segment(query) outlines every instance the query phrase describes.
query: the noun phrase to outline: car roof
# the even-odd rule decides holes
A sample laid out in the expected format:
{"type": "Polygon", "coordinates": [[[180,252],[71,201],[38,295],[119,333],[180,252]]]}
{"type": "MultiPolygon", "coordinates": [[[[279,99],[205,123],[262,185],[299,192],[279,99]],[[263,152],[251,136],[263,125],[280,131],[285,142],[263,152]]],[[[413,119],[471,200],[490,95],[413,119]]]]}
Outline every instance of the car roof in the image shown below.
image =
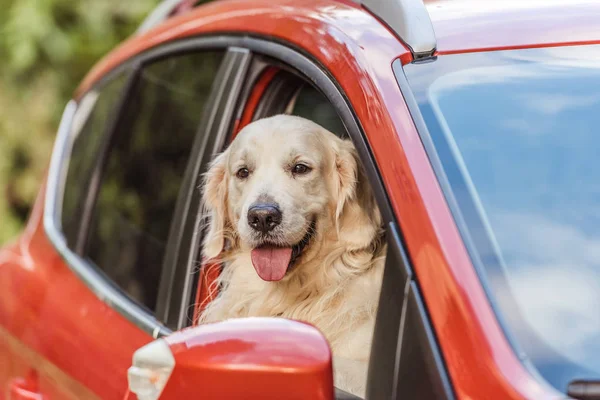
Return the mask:
{"type": "Polygon", "coordinates": [[[424,0],[435,32],[438,54],[444,54],[503,49],[600,43],[600,1],[596,0],[424,0]]]}
{"type": "MultiPolygon", "coordinates": [[[[190,12],[195,0],[163,0],[163,2],[140,28],[136,35],[121,45],[94,68],[76,91],[76,97],[109,70],[123,60],[164,41],[186,35],[193,25],[203,24],[208,15],[228,10],[241,18],[245,14],[249,17],[272,13],[291,18],[305,18],[311,16],[325,27],[340,25],[335,28],[354,33],[354,26],[343,16],[352,9],[366,11],[374,4],[389,1],[404,2],[411,7],[426,7],[426,14],[416,14],[417,18],[404,18],[416,35],[410,38],[419,44],[421,32],[429,39],[432,32],[435,36],[433,43],[437,55],[502,49],[600,43],[600,1],[596,0],[422,0],[341,0],[310,0],[298,3],[292,0],[267,0],[248,2],[243,0],[223,1],[211,1],[199,8],[207,12],[190,12]],[[180,7],[183,3],[187,5],[178,17],[169,18],[172,9],[180,7]],[[182,25],[165,36],[164,27],[174,28],[178,22],[182,25]],[[136,37],[141,35],[145,38],[136,42],[136,37]],[[146,34],[148,29],[155,32],[146,34]],[[162,29],[155,25],[164,25],[162,29]]],[[[410,43],[404,42],[404,51],[399,51],[395,54],[404,63],[412,61],[410,43]]],[[[239,26],[239,28],[262,32],[269,27],[239,26]]],[[[213,21],[209,25],[224,25],[220,17],[213,21]]],[[[377,23],[375,18],[369,25],[367,31],[373,29],[377,23]]],[[[389,21],[395,15],[391,13],[384,18],[389,21]]],[[[394,31],[394,27],[384,21],[390,31],[394,31]]]]}
{"type": "MultiPolygon", "coordinates": [[[[596,0],[333,0],[346,4],[351,3],[365,8],[374,14],[400,37],[416,58],[431,56],[435,51],[437,55],[492,50],[600,43],[600,22],[596,16],[600,14],[600,1],[596,0]]],[[[174,14],[184,13],[198,4],[198,0],[164,0],[140,27],[138,33],[145,31],[166,18],[180,7],[182,9],[174,14]]]]}

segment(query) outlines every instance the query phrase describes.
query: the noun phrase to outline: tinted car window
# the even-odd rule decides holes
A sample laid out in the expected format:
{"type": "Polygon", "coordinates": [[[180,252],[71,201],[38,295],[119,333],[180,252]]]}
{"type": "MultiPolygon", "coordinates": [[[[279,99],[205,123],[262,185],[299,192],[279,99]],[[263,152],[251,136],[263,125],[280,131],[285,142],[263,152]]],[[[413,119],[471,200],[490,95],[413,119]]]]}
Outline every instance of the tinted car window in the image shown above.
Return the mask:
{"type": "Polygon", "coordinates": [[[104,137],[106,132],[106,123],[115,111],[115,106],[123,88],[125,81],[124,75],[120,75],[102,87],[89,93],[80,101],[76,115],[74,119],[71,133],[73,142],[63,196],[62,218],[62,228],[68,244],[71,248],[75,247],[89,181],[104,137]]]}
{"type": "Polygon", "coordinates": [[[346,130],[341,120],[332,105],[322,93],[310,85],[306,84],[300,89],[293,102],[293,106],[291,114],[296,115],[311,120],[327,129],[331,132],[339,136],[346,136],[346,130]]]}
{"type": "Polygon", "coordinates": [[[560,390],[565,391],[569,382],[576,379],[600,378],[600,250],[600,169],[598,165],[600,112],[600,45],[558,48],[522,50],[442,57],[430,64],[407,66],[406,72],[451,187],[446,194],[454,197],[459,205],[455,212],[466,222],[462,234],[471,245],[471,255],[476,264],[480,263],[498,313],[513,344],[520,347],[546,379],[560,390]]]}
{"type": "Polygon", "coordinates": [[[155,310],[159,281],[168,234],[180,188],[198,126],[223,54],[222,52],[211,52],[185,55],[157,62],[144,68],[119,122],[107,160],[94,211],[85,255],[90,259],[121,288],[133,298],[151,310],[155,310]]]}

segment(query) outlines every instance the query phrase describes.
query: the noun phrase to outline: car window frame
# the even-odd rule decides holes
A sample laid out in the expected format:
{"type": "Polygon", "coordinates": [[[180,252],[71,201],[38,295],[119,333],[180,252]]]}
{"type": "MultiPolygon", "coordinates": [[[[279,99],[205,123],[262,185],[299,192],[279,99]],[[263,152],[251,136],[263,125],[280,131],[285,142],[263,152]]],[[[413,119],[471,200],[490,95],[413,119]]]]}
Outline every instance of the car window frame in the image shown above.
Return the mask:
{"type": "MultiPolygon", "coordinates": [[[[234,57],[226,64],[227,54],[240,51],[229,45],[229,41],[219,36],[208,36],[195,39],[193,46],[174,43],[159,46],[124,61],[100,78],[91,88],[76,99],[70,100],[64,110],[53,149],[48,173],[44,207],[44,230],[51,244],[75,275],[101,300],[143,331],[155,338],[169,334],[173,331],[162,321],[168,321],[169,311],[157,318],[159,310],[165,310],[160,301],[171,301],[175,304],[182,303],[171,298],[172,287],[160,287],[156,313],[152,313],[130,297],[97,267],[82,256],[83,246],[69,247],[63,234],[61,221],[62,201],[68,168],[68,159],[73,141],[71,126],[81,101],[87,94],[101,90],[105,85],[121,73],[125,73],[125,83],[122,88],[110,121],[110,129],[101,140],[109,144],[117,124],[113,123],[123,111],[123,106],[136,84],[141,70],[147,65],[166,58],[192,53],[215,50],[223,50],[225,55],[217,73],[223,77],[218,85],[213,85],[211,92],[217,91],[242,71],[237,69],[239,65],[239,58],[234,57]],[[222,71],[230,71],[223,75],[222,71]]],[[[207,115],[216,120],[218,114],[212,110],[219,108],[220,102],[235,101],[231,92],[220,98],[219,103],[207,103],[205,109],[207,115]]],[[[209,159],[213,152],[202,148],[201,154],[191,154],[188,165],[197,159],[209,159]]],[[[89,224],[81,223],[77,243],[85,243],[85,238],[89,233],[89,224]]],[[[213,135],[213,121],[205,123],[201,121],[207,130],[197,133],[196,137],[203,135],[213,135]]],[[[102,166],[110,151],[98,153],[95,163],[102,166]]],[[[87,201],[95,201],[97,192],[92,196],[87,196],[87,201]]],[[[182,310],[169,310],[178,316],[182,310]]],[[[178,223],[174,217],[171,226],[178,223]]],[[[169,233],[168,244],[173,239],[169,233]]],[[[94,184],[101,185],[101,179],[94,184]]],[[[209,98],[214,99],[212,92],[209,98]]]]}

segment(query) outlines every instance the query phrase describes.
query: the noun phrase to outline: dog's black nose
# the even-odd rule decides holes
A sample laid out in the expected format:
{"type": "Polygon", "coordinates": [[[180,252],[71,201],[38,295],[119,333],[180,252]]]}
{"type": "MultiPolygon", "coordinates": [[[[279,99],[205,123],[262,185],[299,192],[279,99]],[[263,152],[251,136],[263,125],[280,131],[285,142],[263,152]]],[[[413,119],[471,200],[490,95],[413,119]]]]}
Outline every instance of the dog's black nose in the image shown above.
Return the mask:
{"type": "Polygon", "coordinates": [[[281,223],[282,215],[277,205],[271,204],[256,204],[249,208],[247,216],[248,222],[253,229],[263,233],[266,233],[272,230],[281,223]]]}

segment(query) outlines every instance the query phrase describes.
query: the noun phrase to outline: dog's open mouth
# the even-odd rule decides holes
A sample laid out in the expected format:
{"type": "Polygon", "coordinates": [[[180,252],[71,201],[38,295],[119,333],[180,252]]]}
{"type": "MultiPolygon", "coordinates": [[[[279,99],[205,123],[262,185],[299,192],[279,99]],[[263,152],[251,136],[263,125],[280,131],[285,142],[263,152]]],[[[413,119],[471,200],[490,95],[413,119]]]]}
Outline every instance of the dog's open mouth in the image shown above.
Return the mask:
{"type": "Polygon", "coordinates": [[[285,247],[268,244],[264,244],[251,250],[251,257],[252,263],[259,277],[265,281],[280,281],[285,275],[294,265],[301,255],[303,251],[309,243],[315,228],[315,222],[313,222],[302,240],[291,247],[285,247]]]}

